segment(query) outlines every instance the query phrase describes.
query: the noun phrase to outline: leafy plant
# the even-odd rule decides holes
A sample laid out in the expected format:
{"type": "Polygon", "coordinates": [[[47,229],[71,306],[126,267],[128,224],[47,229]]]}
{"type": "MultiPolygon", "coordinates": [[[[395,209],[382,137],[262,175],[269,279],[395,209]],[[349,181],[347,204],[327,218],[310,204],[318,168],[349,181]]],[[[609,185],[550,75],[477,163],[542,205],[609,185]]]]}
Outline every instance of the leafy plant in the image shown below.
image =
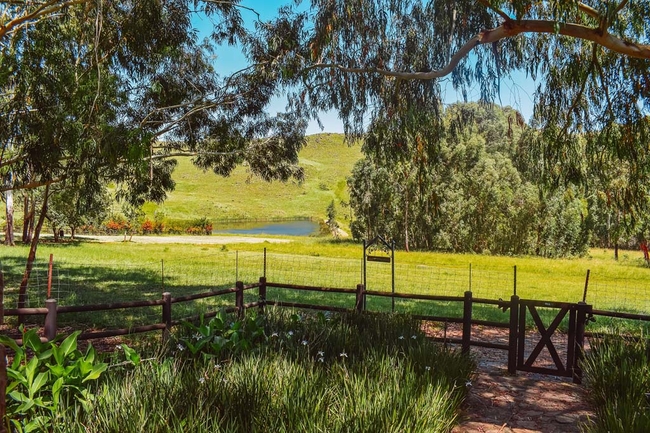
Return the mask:
{"type": "Polygon", "coordinates": [[[98,379],[107,368],[107,364],[99,361],[95,350],[90,344],[84,355],[77,348],[77,341],[80,331],[74,332],[58,344],[58,340],[42,343],[35,329],[23,330],[23,347],[19,346],[15,340],[5,336],[0,336],[0,343],[14,351],[13,361],[7,368],[8,383],[7,388],[7,413],[5,423],[21,432],[41,430],[49,426],[60,413],[61,402],[75,398],[85,407],[89,406],[93,398],[88,389],[89,382],[98,379]]]}
{"type": "Polygon", "coordinates": [[[265,338],[263,317],[251,311],[242,319],[235,319],[222,309],[216,316],[206,323],[202,315],[198,325],[188,322],[182,322],[187,334],[192,335],[180,337],[178,346],[182,351],[186,348],[193,357],[201,354],[205,357],[218,357],[223,355],[249,351],[257,341],[265,338]]]}
{"type": "Polygon", "coordinates": [[[586,356],[582,366],[584,371],[585,381],[589,391],[588,395],[595,408],[596,414],[595,423],[589,431],[600,432],[622,433],[633,432],[645,432],[650,431],[650,413],[648,409],[648,392],[650,388],[650,363],[648,359],[646,340],[633,340],[620,335],[612,335],[599,339],[593,339],[591,351],[586,356]]]}

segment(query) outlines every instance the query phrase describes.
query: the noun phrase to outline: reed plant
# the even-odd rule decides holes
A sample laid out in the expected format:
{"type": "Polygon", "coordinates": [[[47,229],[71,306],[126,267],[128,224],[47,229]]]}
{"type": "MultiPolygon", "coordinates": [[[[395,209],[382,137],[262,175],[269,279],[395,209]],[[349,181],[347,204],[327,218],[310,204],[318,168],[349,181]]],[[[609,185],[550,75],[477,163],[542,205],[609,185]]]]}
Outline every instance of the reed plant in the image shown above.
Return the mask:
{"type": "Polygon", "coordinates": [[[55,431],[66,432],[270,432],[364,432],[371,431],[394,432],[448,432],[457,421],[460,405],[466,395],[475,367],[471,359],[456,352],[447,350],[425,338],[414,321],[405,316],[385,314],[351,314],[339,315],[309,314],[271,310],[266,314],[265,339],[246,351],[232,352],[226,357],[197,356],[178,343],[183,336],[170,343],[167,356],[155,362],[142,362],[135,369],[114,371],[98,387],[92,411],[68,410],[71,418],[55,426],[55,431]]]}
{"type": "Polygon", "coordinates": [[[598,339],[592,340],[592,347],[582,364],[589,397],[595,409],[596,416],[593,424],[588,427],[589,431],[600,433],[638,433],[650,431],[650,393],[650,362],[648,356],[648,344],[646,339],[631,338],[620,335],[611,335],[598,339]]]}

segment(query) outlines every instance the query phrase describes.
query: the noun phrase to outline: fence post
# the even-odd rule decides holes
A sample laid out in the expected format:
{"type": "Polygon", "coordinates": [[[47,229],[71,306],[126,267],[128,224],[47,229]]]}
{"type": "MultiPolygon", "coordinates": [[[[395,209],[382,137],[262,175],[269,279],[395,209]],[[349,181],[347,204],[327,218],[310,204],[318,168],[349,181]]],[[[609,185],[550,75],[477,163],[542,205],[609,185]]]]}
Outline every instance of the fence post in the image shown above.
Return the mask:
{"type": "Polygon", "coordinates": [[[362,284],[357,284],[356,291],[356,296],[355,309],[359,312],[363,311],[364,291],[364,285],[362,284]]]}
{"type": "Polygon", "coordinates": [[[589,283],[590,271],[588,268],[586,275],[585,284],[584,288],[583,295],[582,303],[586,303],[587,292],[589,283]]]}
{"type": "Polygon", "coordinates": [[[516,375],[517,357],[518,331],[519,309],[519,298],[516,294],[511,296],[510,310],[509,331],[508,367],[508,373],[512,375],[516,375]]]}
{"type": "Polygon", "coordinates": [[[47,299],[45,303],[48,311],[45,320],[45,336],[48,341],[51,341],[55,339],[57,334],[57,299],[47,299]]]}
{"type": "Polygon", "coordinates": [[[0,325],[4,324],[4,278],[2,269],[0,269],[0,325]]]}
{"type": "Polygon", "coordinates": [[[47,291],[47,299],[50,299],[51,297],[52,280],[53,274],[53,254],[50,254],[48,269],[47,291]]]}
{"type": "Polygon", "coordinates": [[[470,350],[471,332],[472,308],[472,292],[467,290],[464,294],[463,321],[462,348],[462,354],[469,354],[470,350]]]}
{"type": "Polygon", "coordinates": [[[259,288],[258,292],[259,296],[259,309],[261,314],[263,314],[265,309],[267,294],[266,278],[264,277],[260,277],[259,282],[259,288]]]}
{"type": "Polygon", "coordinates": [[[244,312],[244,286],[243,282],[237,280],[236,285],[236,289],[237,289],[235,293],[236,297],[235,302],[239,317],[243,316],[244,312]]]}
{"type": "Polygon", "coordinates": [[[584,302],[578,302],[577,307],[577,311],[576,322],[577,320],[575,343],[573,373],[573,383],[580,384],[582,383],[582,369],[579,363],[583,360],[584,350],[585,327],[588,319],[588,315],[592,310],[592,306],[587,304],[584,302]]]}
{"type": "Polygon", "coordinates": [[[6,433],[5,421],[6,411],[6,396],[7,376],[6,351],[4,345],[0,345],[0,433],[6,433]]]}
{"type": "Polygon", "coordinates": [[[171,293],[167,292],[163,292],[162,299],[165,302],[162,306],[162,321],[165,325],[165,329],[163,331],[163,342],[166,341],[169,336],[171,331],[172,321],[172,298],[171,293]]]}

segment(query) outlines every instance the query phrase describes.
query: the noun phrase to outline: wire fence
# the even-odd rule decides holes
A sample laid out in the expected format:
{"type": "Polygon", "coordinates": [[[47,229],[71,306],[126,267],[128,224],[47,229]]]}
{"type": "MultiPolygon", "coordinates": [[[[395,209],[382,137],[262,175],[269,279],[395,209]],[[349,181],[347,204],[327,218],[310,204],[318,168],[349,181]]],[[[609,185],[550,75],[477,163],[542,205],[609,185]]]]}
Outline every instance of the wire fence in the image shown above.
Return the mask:
{"type": "MultiPolygon", "coordinates": [[[[42,307],[48,296],[57,299],[59,305],[77,305],[157,299],[166,291],[178,296],[232,287],[237,280],[252,285],[263,275],[271,282],[309,286],[354,288],[365,280],[362,258],[340,258],[286,254],[266,254],[266,252],[210,251],[193,256],[169,257],[155,261],[102,263],[96,262],[54,261],[51,281],[48,285],[48,263],[44,261],[34,263],[28,287],[27,307],[42,307]]],[[[521,298],[565,302],[580,302],[585,296],[586,273],[576,273],[574,277],[542,275],[535,269],[494,269],[484,266],[435,266],[430,264],[366,262],[366,290],[390,292],[405,293],[448,296],[461,296],[469,289],[475,298],[508,299],[516,291],[521,298]]],[[[597,309],[650,315],[650,287],[635,281],[607,279],[604,275],[592,274],[588,281],[585,301],[597,309]]],[[[0,262],[4,277],[4,308],[11,308],[17,305],[19,288],[24,266],[18,264],[6,265],[0,262]]],[[[215,306],[197,301],[191,308],[200,309],[215,306]]],[[[228,297],[222,297],[219,302],[232,302],[228,297]]]]}

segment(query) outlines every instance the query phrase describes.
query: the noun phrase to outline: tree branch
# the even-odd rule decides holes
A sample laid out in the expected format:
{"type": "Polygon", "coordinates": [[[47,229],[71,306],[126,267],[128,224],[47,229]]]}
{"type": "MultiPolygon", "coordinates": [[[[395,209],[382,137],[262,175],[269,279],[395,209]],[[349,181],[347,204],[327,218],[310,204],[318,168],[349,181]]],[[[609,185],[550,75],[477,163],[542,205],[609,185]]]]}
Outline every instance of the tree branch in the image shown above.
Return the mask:
{"type": "Polygon", "coordinates": [[[600,21],[602,17],[601,16],[598,11],[590,6],[580,2],[578,5],[579,10],[580,10],[595,19],[599,21],[600,21]]]}
{"type": "Polygon", "coordinates": [[[45,181],[42,180],[38,181],[33,181],[25,183],[18,185],[7,185],[0,187],[0,192],[5,192],[10,190],[14,191],[21,190],[26,190],[33,189],[44,186],[47,186],[64,181],[67,176],[63,176],[58,178],[45,181]]]}
{"type": "Polygon", "coordinates": [[[27,24],[32,21],[37,20],[45,16],[53,14],[68,6],[87,3],[89,0],[68,0],[60,2],[60,0],[50,0],[39,4],[32,12],[26,12],[21,16],[12,19],[5,24],[0,24],[0,41],[9,33],[27,24]]]}
{"type": "Polygon", "coordinates": [[[443,77],[451,73],[461,60],[469,54],[476,46],[496,42],[502,39],[508,38],[527,33],[541,33],[561,35],[594,42],[610,50],[633,58],[650,59],[650,45],[641,44],[625,41],[608,33],[601,34],[600,30],[576,24],[561,24],[557,31],[555,21],[537,20],[523,20],[519,22],[509,21],[491,30],[484,30],[464,44],[452,57],[449,63],[439,70],[426,72],[400,72],[376,68],[348,67],[339,64],[327,63],[318,63],[305,68],[305,72],[312,69],[336,69],[350,73],[365,73],[372,72],[398,79],[412,79],[429,80],[443,77]]]}

